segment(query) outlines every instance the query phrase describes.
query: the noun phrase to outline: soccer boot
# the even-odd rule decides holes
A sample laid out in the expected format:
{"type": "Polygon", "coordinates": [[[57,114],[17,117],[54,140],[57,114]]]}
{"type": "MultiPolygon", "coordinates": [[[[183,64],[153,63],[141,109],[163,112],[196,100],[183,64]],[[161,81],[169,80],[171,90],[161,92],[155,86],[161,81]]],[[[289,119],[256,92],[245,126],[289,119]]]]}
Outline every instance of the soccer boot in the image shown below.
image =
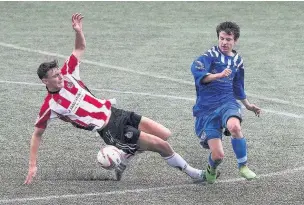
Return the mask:
{"type": "Polygon", "coordinates": [[[213,184],[216,180],[219,175],[217,170],[211,167],[210,166],[209,164],[207,167],[207,169],[205,173],[206,180],[209,184],[213,184]]]}
{"type": "MultiPolygon", "coordinates": [[[[193,182],[195,183],[199,183],[207,181],[206,176],[206,170],[202,170],[202,171],[201,175],[197,178],[192,178],[193,182]]],[[[220,175],[220,171],[217,171],[216,178],[217,179],[218,179],[220,175]]]]}
{"type": "Polygon", "coordinates": [[[199,183],[207,181],[206,180],[206,171],[205,170],[201,170],[201,172],[199,176],[197,177],[191,177],[194,183],[199,183]]]}
{"type": "Polygon", "coordinates": [[[125,170],[127,166],[125,164],[121,163],[120,165],[115,168],[115,172],[116,180],[119,181],[121,180],[123,173],[125,170]]]}
{"type": "Polygon", "coordinates": [[[245,165],[244,165],[239,168],[239,172],[241,176],[248,180],[252,180],[252,179],[256,178],[256,174],[252,171],[245,165]]]}

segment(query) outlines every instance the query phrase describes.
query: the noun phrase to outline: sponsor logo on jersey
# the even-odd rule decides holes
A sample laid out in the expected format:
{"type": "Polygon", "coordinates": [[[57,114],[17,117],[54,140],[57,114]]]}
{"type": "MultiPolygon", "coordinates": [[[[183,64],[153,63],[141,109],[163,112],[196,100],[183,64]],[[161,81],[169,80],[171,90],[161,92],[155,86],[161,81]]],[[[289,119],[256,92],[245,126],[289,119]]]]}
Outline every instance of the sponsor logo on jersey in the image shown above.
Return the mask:
{"type": "Polygon", "coordinates": [[[80,104],[84,98],[85,96],[85,91],[81,89],[80,89],[75,96],[75,98],[69,107],[68,110],[73,113],[77,113],[76,112],[80,106],[80,104]]]}

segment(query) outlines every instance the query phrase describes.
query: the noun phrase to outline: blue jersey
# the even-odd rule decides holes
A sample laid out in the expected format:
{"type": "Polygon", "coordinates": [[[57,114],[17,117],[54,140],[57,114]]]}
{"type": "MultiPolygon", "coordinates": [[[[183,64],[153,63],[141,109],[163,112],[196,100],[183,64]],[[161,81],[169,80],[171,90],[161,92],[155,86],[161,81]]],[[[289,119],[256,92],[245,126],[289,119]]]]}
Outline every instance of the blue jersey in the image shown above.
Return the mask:
{"type": "Polygon", "coordinates": [[[222,53],[218,47],[219,46],[214,46],[209,50],[193,62],[191,66],[191,70],[194,77],[197,97],[196,102],[193,108],[193,115],[196,116],[208,115],[213,112],[219,107],[224,104],[230,102],[236,102],[236,99],[241,100],[247,98],[244,89],[244,70],[243,59],[237,52],[233,50],[235,56],[228,56],[222,53]],[[221,73],[225,68],[229,68],[233,71],[229,76],[224,78],[218,79],[206,84],[202,83],[202,79],[208,75],[211,74],[221,73]]]}

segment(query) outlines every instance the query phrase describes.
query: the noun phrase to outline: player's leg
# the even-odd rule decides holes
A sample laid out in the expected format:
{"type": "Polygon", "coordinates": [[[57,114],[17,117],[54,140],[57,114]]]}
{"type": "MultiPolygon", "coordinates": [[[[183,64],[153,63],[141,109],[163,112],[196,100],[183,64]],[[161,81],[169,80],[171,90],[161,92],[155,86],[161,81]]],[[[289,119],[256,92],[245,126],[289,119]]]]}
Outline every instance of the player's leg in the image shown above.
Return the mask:
{"type": "Polygon", "coordinates": [[[201,144],[203,148],[210,149],[210,153],[208,157],[208,163],[206,171],[206,178],[208,183],[214,183],[219,173],[217,169],[224,157],[224,153],[222,143],[222,127],[220,123],[219,122],[219,117],[214,112],[212,115],[206,116],[196,118],[196,121],[195,126],[196,132],[200,138],[200,144],[201,144]]]}
{"type": "Polygon", "coordinates": [[[228,109],[224,115],[224,120],[228,119],[226,124],[226,128],[230,131],[231,135],[231,142],[235,155],[237,159],[239,171],[241,176],[249,180],[250,180],[256,177],[256,174],[250,170],[247,166],[247,144],[246,139],[243,134],[241,130],[241,119],[240,111],[235,109],[230,109],[229,111],[228,109]]]}
{"type": "Polygon", "coordinates": [[[151,134],[160,138],[164,140],[167,140],[171,134],[171,132],[170,130],[159,123],[158,123],[153,120],[146,117],[142,116],[140,123],[138,127],[138,129],[146,133],[151,134]]]}
{"type": "MultiPolygon", "coordinates": [[[[99,134],[106,144],[115,146],[120,150],[122,159],[122,163],[117,167],[115,169],[115,173],[117,181],[121,180],[123,172],[124,172],[129,162],[134,156],[138,148],[137,141],[139,136],[139,132],[136,128],[134,134],[132,129],[129,133],[125,132],[125,126],[128,122],[132,113],[124,110],[113,107],[111,109],[111,115],[110,119],[108,123],[102,130],[98,130],[97,133],[99,134]]],[[[137,126],[140,120],[140,115],[136,118],[137,126]]]]}
{"type": "Polygon", "coordinates": [[[206,171],[206,176],[207,182],[212,184],[213,183],[215,182],[218,174],[218,166],[220,165],[224,158],[224,152],[222,144],[222,140],[221,137],[211,137],[209,138],[207,137],[209,149],[210,149],[210,153],[208,157],[208,163],[206,171]]]}
{"type": "Polygon", "coordinates": [[[151,151],[159,153],[167,163],[167,164],[184,172],[192,178],[195,179],[202,179],[203,181],[203,171],[201,170],[196,169],[189,165],[178,153],[174,152],[174,151],[168,142],[156,136],[141,131],[139,139],[137,143],[138,144],[140,149],[143,150],[151,151]]]}
{"type": "MultiPolygon", "coordinates": [[[[121,109],[112,108],[112,113],[116,126],[118,126],[118,130],[123,127],[123,134],[117,134],[121,136],[119,139],[120,143],[118,145],[123,151],[121,155],[123,159],[121,165],[121,170],[119,166],[115,171],[118,180],[121,178],[122,174],[130,160],[134,157],[135,152],[134,151],[134,145],[137,146],[137,142],[141,131],[148,133],[159,138],[163,140],[167,140],[171,133],[169,129],[158,123],[146,117],[141,116],[133,112],[126,111],[121,109]]],[[[145,150],[140,147],[136,147],[136,153],[140,153],[145,150]]],[[[112,131],[115,132],[115,130],[112,131]]]]}

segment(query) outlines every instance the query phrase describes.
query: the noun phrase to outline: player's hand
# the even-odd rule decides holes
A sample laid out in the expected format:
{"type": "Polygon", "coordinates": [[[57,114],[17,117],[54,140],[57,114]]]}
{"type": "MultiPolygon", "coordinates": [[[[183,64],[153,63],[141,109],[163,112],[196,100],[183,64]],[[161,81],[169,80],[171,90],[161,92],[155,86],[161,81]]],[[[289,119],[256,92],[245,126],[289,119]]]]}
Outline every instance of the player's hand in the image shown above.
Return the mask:
{"type": "Polygon", "coordinates": [[[24,183],[25,184],[30,184],[35,176],[36,176],[37,170],[37,166],[29,166],[28,174],[24,183]]]}
{"type": "Polygon", "coordinates": [[[72,26],[75,31],[78,32],[82,31],[82,19],[84,18],[81,14],[77,13],[76,13],[72,15],[72,26]]]}
{"type": "Polygon", "coordinates": [[[255,104],[250,104],[246,106],[247,109],[254,112],[256,116],[258,116],[259,117],[261,112],[261,108],[257,107],[255,104]]]}
{"type": "Polygon", "coordinates": [[[232,70],[228,68],[227,68],[221,72],[221,78],[228,77],[232,72],[232,70]]]}

